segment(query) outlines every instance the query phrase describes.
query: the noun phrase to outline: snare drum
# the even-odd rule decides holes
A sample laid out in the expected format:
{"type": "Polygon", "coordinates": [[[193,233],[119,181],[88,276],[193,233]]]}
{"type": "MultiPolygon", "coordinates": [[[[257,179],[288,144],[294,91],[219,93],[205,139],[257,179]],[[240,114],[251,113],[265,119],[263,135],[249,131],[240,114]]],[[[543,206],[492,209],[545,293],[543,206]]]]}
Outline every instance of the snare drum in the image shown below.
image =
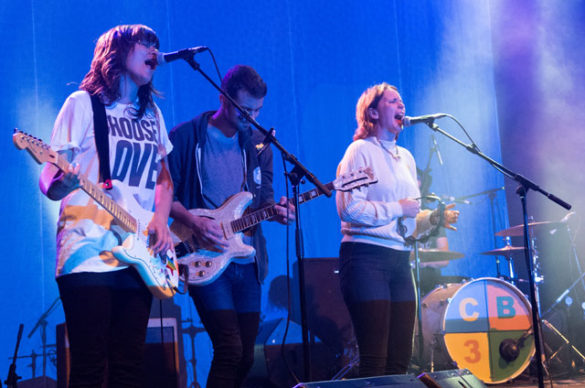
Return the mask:
{"type": "Polygon", "coordinates": [[[534,352],[530,304],[519,290],[511,284],[496,278],[481,278],[467,283],[453,284],[437,287],[422,299],[421,306],[424,345],[423,352],[424,362],[435,370],[458,368],[467,368],[480,379],[487,383],[500,383],[510,380],[522,373],[527,367],[534,352]],[[500,356],[500,344],[506,339],[518,340],[524,335],[526,339],[522,343],[517,359],[508,362],[500,356]]]}

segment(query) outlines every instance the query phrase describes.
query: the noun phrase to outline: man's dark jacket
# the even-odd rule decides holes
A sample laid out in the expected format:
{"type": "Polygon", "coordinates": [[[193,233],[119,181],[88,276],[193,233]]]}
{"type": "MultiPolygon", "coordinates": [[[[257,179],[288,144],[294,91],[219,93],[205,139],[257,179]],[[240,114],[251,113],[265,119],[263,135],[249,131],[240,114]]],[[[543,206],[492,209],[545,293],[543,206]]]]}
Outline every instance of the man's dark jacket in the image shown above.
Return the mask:
{"type": "MultiPolygon", "coordinates": [[[[173,145],[173,150],[168,156],[168,163],[174,186],[174,200],[181,202],[186,209],[205,208],[202,196],[200,173],[202,150],[205,146],[208,119],[216,112],[210,111],[202,114],[190,121],[179,124],[170,132],[169,137],[173,145]]],[[[263,137],[257,130],[248,129],[239,133],[240,146],[244,153],[246,180],[245,190],[251,192],[254,196],[253,201],[249,208],[257,209],[274,203],[274,196],[272,184],[273,176],[272,151],[270,146],[257,156],[257,145],[262,143],[263,137]]],[[[265,240],[260,225],[258,224],[253,237],[253,244],[256,251],[256,257],[258,280],[262,283],[267,274],[268,259],[265,240]]]]}

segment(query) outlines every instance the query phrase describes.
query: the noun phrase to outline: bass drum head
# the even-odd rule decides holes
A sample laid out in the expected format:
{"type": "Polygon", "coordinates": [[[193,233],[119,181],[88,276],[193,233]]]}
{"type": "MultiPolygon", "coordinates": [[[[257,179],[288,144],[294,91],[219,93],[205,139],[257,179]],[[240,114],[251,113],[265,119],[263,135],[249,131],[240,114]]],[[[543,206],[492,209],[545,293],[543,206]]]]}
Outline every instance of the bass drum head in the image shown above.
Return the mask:
{"type": "Polygon", "coordinates": [[[425,369],[435,370],[452,369],[457,366],[450,357],[444,345],[443,336],[443,323],[445,312],[451,298],[456,291],[464,285],[463,283],[449,283],[437,287],[427,294],[421,301],[421,308],[423,335],[423,340],[422,353],[419,353],[419,348],[418,325],[415,326],[414,350],[413,354],[415,358],[422,356],[419,365],[425,369]]]}
{"type": "Polygon", "coordinates": [[[451,359],[457,363],[458,368],[466,368],[484,382],[494,384],[504,382],[516,377],[526,369],[535,350],[531,332],[532,326],[530,304],[519,290],[511,284],[496,278],[482,278],[467,283],[457,289],[449,301],[443,318],[442,331],[445,346],[451,359]],[[524,338],[519,347],[518,358],[509,362],[503,359],[500,353],[500,345],[505,339],[517,341],[524,338]]]}

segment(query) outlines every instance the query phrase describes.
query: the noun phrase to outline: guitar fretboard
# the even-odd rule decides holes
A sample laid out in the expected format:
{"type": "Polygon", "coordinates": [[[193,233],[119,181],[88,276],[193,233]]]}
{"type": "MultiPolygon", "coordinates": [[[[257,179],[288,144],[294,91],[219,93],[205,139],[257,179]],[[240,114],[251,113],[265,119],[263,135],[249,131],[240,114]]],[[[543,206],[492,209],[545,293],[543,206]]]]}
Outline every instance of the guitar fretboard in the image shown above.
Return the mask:
{"type": "MultiPolygon", "coordinates": [[[[255,211],[234,220],[230,223],[233,231],[237,233],[249,228],[263,221],[274,217],[278,214],[276,206],[280,206],[275,204],[255,211]]],[[[315,188],[299,195],[299,204],[303,203],[316,198],[324,194],[318,190],[320,189],[315,188]]],[[[335,188],[332,182],[325,185],[329,190],[333,191],[335,188]]]]}
{"type": "MultiPolygon", "coordinates": [[[[136,233],[138,227],[136,219],[132,216],[102,190],[99,186],[88,180],[86,176],[79,175],[79,178],[81,189],[85,192],[113,216],[118,224],[128,232],[136,233]]],[[[69,165],[71,164],[58,154],[55,163],[62,171],[68,171],[69,165]]]]}

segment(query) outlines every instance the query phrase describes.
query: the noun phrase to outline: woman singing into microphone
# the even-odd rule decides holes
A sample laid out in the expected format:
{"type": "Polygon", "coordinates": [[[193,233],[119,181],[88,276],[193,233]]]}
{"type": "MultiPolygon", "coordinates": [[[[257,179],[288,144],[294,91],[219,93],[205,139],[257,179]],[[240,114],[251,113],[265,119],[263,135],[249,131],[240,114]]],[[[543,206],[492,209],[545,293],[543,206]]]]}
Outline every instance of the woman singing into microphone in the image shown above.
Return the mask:
{"type": "Polygon", "coordinates": [[[353,323],[360,354],[360,377],[406,373],[412,353],[416,303],[414,283],[409,258],[411,247],[406,243],[405,236],[420,236],[432,230],[441,220],[444,227],[455,229],[451,224],[456,222],[459,212],[450,209],[455,205],[449,205],[442,211],[420,210],[419,191],[414,158],[408,150],[396,144],[396,140],[402,129],[402,120],[405,114],[405,107],[396,87],[383,83],[367,88],[359,98],[356,109],[357,126],[353,139],[338,167],[338,175],[364,167],[371,167],[379,183],[347,192],[336,192],[337,211],[341,219],[342,242],[340,249],[340,278],[342,293],[353,323]]]}

